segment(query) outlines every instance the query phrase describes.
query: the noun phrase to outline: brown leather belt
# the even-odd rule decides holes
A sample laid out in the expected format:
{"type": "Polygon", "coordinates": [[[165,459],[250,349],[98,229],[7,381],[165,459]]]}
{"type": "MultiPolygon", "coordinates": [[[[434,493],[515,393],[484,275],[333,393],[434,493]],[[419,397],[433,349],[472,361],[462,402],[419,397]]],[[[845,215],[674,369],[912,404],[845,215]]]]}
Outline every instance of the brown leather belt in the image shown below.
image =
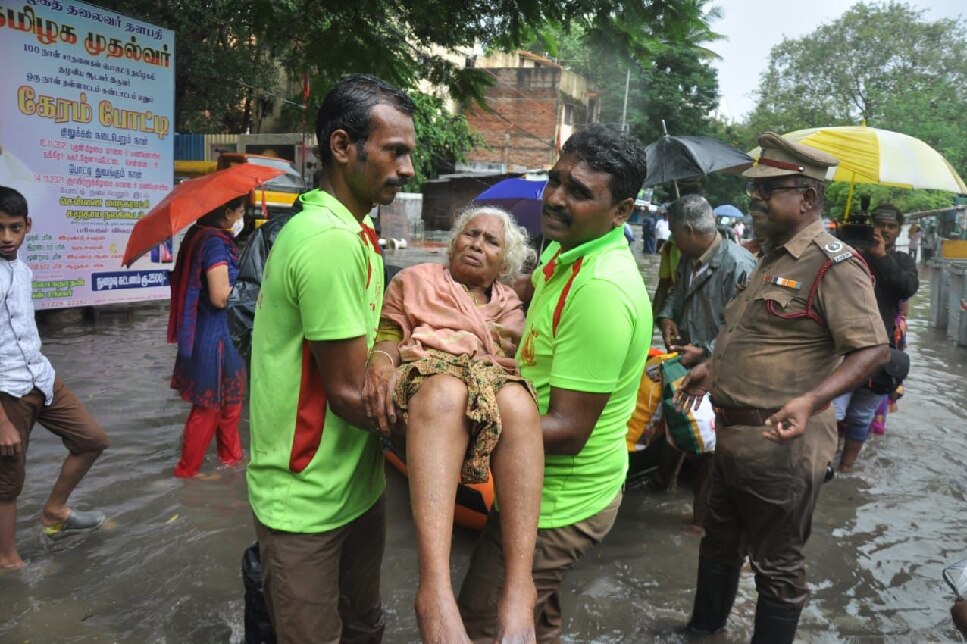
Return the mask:
{"type": "Polygon", "coordinates": [[[768,418],[778,412],[780,408],[767,409],[745,408],[732,408],[713,406],[716,416],[716,423],[723,426],[741,425],[750,426],[763,426],[768,418]]]}
{"type": "MultiPolygon", "coordinates": [[[[747,408],[731,408],[716,406],[712,405],[715,412],[717,424],[726,427],[735,425],[756,426],[761,426],[765,425],[765,421],[780,410],[780,408],[765,409],[747,408]]],[[[827,403],[814,412],[813,415],[819,414],[829,408],[831,404],[827,403]]]]}

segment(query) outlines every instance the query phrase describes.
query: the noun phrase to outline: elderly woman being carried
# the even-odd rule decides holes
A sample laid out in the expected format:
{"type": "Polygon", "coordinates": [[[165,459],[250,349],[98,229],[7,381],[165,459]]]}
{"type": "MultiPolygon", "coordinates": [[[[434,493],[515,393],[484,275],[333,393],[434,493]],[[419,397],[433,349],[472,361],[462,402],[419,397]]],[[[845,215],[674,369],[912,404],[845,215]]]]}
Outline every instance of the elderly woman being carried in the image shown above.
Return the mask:
{"type": "Polygon", "coordinates": [[[527,244],[527,234],[504,210],[484,206],[463,212],[453,226],[447,265],[421,264],[402,270],[387,287],[377,341],[369,359],[365,391],[371,413],[382,431],[388,432],[400,413],[404,422],[411,505],[417,533],[420,573],[416,611],[423,642],[469,642],[459,615],[450,577],[450,556],[455,493],[458,483],[485,482],[492,469],[497,502],[501,513],[505,576],[499,608],[498,629],[500,641],[534,641],[533,610],[536,594],[531,574],[543,475],[543,443],[535,395],[529,383],[519,376],[514,357],[524,324],[523,307],[514,290],[504,282],[514,280],[534,254],[527,244]]]}

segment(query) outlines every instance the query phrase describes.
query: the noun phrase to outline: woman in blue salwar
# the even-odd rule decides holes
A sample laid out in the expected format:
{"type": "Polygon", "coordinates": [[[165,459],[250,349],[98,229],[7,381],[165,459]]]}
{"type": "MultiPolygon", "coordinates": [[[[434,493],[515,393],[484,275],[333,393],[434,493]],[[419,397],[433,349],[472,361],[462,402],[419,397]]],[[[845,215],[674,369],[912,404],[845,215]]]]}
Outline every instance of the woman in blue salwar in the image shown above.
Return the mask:
{"type": "Polygon", "coordinates": [[[227,300],[238,273],[239,251],[233,238],[240,232],[246,197],[242,196],[222,205],[200,218],[187,232],[182,242],[171,278],[171,307],[168,326],[168,342],[177,342],[178,348],[171,384],[192,407],[185,424],[181,455],[173,474],[178,477],[193,477],[199,472],[212,437],[216,435],[218,457],[225,466],[234,466],[242,461],[242,453],[238,430],[246,379],[245,363],[230,339],[226,312],[227,300]]]}

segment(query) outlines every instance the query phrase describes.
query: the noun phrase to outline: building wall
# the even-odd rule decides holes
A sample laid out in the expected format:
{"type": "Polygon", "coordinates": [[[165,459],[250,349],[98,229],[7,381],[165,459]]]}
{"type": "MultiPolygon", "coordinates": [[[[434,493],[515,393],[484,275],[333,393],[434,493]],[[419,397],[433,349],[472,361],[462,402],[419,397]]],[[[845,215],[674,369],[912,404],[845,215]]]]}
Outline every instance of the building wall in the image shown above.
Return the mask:
{"type": "Polygon", "coordinates": [[[491,112],[472,105],[466,112],[470,126],[483,137],[485,144],[468,155],[468,163],[462,166],[475,171],[521,172],[548,169],[555,161],[564,142],[581,125],[596,120],[596,93],[592,91],[586,79],[565,69],[555,61],[529,52],[492,53],[472,60],[475,66],[484,70],[493,77],[493,85],[486,91],[486,100],[491,112]]]}
{"type": "Polygon", "coordinates": [[[495,84],[487,90],[486,100],[493,113],[473,105],[466,113],[471,128],[481,135],[486,145],[474,150],[468,157],[470,161],[501,164],[510,172],[549,168],[557,158],[556,142],[560,103],[559,88],[563,70],[557,66],[540,67],[489,68],[488,72],[494,75],[495,84]]]}

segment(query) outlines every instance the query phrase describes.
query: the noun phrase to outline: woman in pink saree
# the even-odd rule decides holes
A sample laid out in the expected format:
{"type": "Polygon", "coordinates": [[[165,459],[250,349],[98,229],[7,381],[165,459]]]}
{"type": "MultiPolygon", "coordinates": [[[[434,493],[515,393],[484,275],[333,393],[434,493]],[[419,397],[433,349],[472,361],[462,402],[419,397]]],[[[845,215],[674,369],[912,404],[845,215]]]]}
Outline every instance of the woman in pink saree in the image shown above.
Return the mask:
{"type": "Polygon", "coordinates": [[[506,575],[498,610],[498,640],[510,642],[534,641],[533,608],[537,597],[531,573],[543,477],[543,442],[535,396],[530,384],[519,376],[514,357],[524,324],[523,307],[513,288],[498,280],[510,281],[518,277],[526,261],[534,257],[525,232],[501,209],[482,207],[463,212],[454,223],[447,265],[423,264],[404,269],[390,282],[385,295],[379,332],[368,363],[366,393],[372,415],[386,432],[400,413],[405,424],[406,454],[411,501],[418,543],[420,576],[416,599],[416,613],[423,642],[469,642],[458,611],[450,577],[450,555],[455,492],[459,483],[485,482],[492,469],[496,496],[501,511],[506,575]]]}

